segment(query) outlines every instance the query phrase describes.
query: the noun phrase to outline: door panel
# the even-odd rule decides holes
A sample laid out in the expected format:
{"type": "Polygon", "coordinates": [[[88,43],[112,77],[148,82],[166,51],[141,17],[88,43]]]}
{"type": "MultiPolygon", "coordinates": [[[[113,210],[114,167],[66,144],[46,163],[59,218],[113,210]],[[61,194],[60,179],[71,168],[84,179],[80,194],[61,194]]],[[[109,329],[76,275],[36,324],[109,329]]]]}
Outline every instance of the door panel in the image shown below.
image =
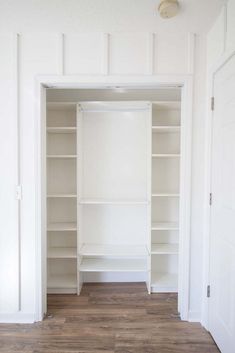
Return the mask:
{"type": "Polygon", "coordinates": [[[212,191],[213,199],[211,211],[211,262],[210,269],[211,295],[209,307],[209,328],[216,342],[223,353],[230,353],[234,352],[235,342],[235,55],[230,61],[221,68],[215,77],[214,83],[215,109],[213,119],[212,150],[212,191]]]}

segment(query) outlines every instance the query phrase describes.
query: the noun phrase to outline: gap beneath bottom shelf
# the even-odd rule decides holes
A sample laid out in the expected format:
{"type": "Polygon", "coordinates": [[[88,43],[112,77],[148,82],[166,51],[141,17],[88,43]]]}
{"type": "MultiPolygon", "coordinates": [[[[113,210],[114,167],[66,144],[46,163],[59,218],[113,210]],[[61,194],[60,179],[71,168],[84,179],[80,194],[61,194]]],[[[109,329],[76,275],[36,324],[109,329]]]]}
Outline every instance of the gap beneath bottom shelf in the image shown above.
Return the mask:
{"type": "Polygon", "coordinates": [[[151,288],[151,292],[154,293],[165,293],[163,292],[170,293],[174,293],[178,291],[178,276],[177,274],[165,273],[153,272],[152,275],[151,288]]]}
{"type": "Polygon", "coordinates": [[[50,294],[76,294],[77,292],[77,282],[76,275],[70,274],[64,274],[62,275],[51,275],[48,277],[47,286],[47,293],[50,294]]]}

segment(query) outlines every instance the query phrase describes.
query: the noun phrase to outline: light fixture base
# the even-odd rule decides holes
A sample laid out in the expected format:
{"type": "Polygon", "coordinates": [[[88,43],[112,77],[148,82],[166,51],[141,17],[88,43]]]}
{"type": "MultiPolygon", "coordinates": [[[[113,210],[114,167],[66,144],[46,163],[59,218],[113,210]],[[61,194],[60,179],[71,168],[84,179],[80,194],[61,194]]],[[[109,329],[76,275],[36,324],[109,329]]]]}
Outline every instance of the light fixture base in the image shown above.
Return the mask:
{"type": "Polygon", "coordinates": [[[176,0],[161,0],[160,5],[159,3],[158,9],[160,16],[165,19],[174,17],[175,16],[176,16],[179,10],[179,2],[176,0]]]}

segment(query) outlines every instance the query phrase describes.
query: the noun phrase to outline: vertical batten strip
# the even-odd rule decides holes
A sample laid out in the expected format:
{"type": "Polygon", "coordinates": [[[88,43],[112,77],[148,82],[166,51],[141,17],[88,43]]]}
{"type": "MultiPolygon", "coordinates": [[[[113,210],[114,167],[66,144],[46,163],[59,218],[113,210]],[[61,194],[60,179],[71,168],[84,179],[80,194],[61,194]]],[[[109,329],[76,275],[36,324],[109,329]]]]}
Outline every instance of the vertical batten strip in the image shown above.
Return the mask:
{"type": "Polygon", "coordinates": [[[103,33],[103,53],[102,66],[101,70],[104,76],[105,75],[109,75],[110,71],[109,65],[110,63],[109,47],[110,43],[110,37],[109,33],[103,33]]]}
{"type": "Polygon", "coordinates": [[[152,75],[154,72],[154,40],[155,34],[153,33],[149,33],[148,36],[147,57],[147,67],[146,74],[152,75]]]}
{"type": "Polygon", "coordinates": [[[194,70],[195,48],[195,34],[193,33],[189,33],[188,36],[188,74],[194,74],[194,70]]]}
{"type": "Polygon", "coordinates": [[[153,74],[157,74],[158,68],[158,56],[157,58],[158,50],[158,44],[157,40],[158,38],[156,33],[153,33],[153,74]]]}
{"type": "MultiPolygon", "coordinates": [[[[13,68],[14,90],[14,102],[16,122],[16,137],[17,141],[16,142],[16,183],[17,183],[16,187],[19,193],[21,185],[21,157],[20,134],[20,126],[19,103],[19,79],[20,81],[19,72],[19,43],[20,39],[19,34],[14,34],[13,53],[13,68]]],[[[18,311],[22,310],[21,309],[21,220],[21,204],[18,196],[17,204],[18,202],[17,208],[18,218],[17,216],[18,240],[18,260],[17,258],[18,266],[18,311]]]]}
{"type": "Polygon", "coordinates": [[[58,34],[58,74],[63,75],[65,74],[65,47],[65,36],[62,32],[61,34],[58,34]]]}
{"type": "Polygon", "coordinates": [[[228,25],[227,20],[228,15],[227,17],[228,6],[226,3],[223,8],[224,24],[224,31],[223,46],[223,53],[225,53],[227,48],[227,29],[228,25]]]}

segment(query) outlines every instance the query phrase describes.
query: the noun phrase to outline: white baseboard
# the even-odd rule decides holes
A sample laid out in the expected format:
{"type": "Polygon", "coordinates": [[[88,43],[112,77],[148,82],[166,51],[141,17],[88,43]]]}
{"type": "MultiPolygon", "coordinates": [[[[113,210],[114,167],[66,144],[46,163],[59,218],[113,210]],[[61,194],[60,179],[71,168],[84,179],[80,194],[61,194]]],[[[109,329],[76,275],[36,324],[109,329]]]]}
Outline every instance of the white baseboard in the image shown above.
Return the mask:
{"type": "Polygon", "coordinates": [[[201,323],[201,317],[200,312],[194,311],[189,311],[188,316],[188,321],[191,322],[196,322],[201,323]]]}
{"type": "Polygon", "coordinates": [[[35,321],[35,314],[33,313],[28,313],[19,312],[15,313],[0,313],[0,323],[34,323],[35,321]]]}

